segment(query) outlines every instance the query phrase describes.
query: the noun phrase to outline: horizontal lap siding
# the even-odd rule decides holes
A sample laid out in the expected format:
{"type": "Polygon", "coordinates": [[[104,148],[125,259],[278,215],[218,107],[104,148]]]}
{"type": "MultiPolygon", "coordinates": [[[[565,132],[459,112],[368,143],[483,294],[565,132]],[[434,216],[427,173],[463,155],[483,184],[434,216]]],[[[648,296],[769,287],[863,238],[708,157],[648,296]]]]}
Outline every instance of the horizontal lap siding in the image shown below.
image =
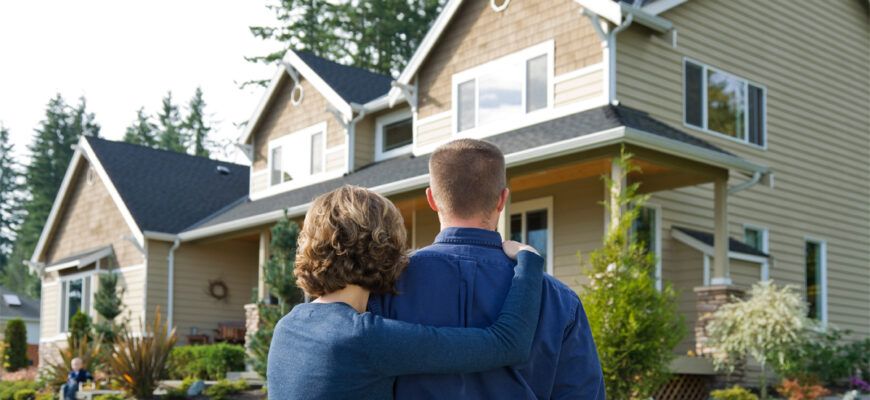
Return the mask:
{"type": "Polygon", "coordinates": [[[560,82],[555,84],[554,95],[554,105],[557,107],[571,103],[590,99],[602,95],[603,91],[603,72],[599,70],[590,73],[560,82]]]}
{"type": "MultiPolygon", "coordinates": [[[[640,28],[630,28],[619,35],[617,50],[617,97],[623,104],[648,112],[654,117],[719,146],[743,158],[770,166],[775,173],[775,188],[757,186],[729,197],[730,236],[742,240],[743,223],[765,226],[770,230],[771,278],[782,283],[804,285],[804,239],[808,236],[827,241],[829,321],[834,325],[855,330],[865,337],[870,334],[870,184],[867,178],[870,174],[870,78],[866,72],[870,61],[870,26],[866,2],[848,1],[825,3],[764,2],[694,0],[662,14],[679,32],[677,49],[672,48],[668,37],[657,37],[640,28]],[[768,147],[766,151],[682,126],[682,60],[684,56],[764,86],[767,90],[768,147]]],[[[655,194],[654,200],[664,205],[665,226],[680,225],[712,232],[712,184],[655,194]]],[[[746,286],[757,271],[732,260],[733,279],[746,286]]],[[[743,176],[732,176],[731,186],[747,180],[743,176]]]]}
{"type": "Polygon", "coordinates": [[[446,115],[443,117],[432,120],[419,124],[417,131],[417,136],[415,140],[417,146],[420,147],[434,144],[450,138],[451,134],[451,125],[452,121],[450,115],[446,115]]]}
{"type": "Polygon", "coordinates": [[[452,75],[456,73],[549,40],[555,40],[555,76],[601,62],[602,56],[600,41],[589,21],[579,13],[580,6],[573,2],[558,0],[534,1],[514,1],[501,13],[491,9],[489,0],[467,0],[460,8],[423,64],[418,74],[420,93],[419,117],[424,118],[451,109],[452,75]]]}

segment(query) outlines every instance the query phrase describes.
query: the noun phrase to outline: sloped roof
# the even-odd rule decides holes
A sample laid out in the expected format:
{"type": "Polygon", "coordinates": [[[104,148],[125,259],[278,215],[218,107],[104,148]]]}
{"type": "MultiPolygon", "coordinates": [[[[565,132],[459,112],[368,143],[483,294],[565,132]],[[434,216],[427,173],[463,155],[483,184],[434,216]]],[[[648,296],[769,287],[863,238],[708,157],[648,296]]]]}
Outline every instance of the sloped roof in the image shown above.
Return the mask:
{"type": "Polygon", "coordinates": [[[126,143],[88,137],[87,141],[141,230],[174,234],[246,196],[249,189],[249,170],[246,166],[126,143]],[[218,172],[218,167],[224,167],[229,174],[218,172]]]}
{"type": "MultiPolygon", "coordinates": [[[[646,113],[620,105],[607,105],[601,107],[547,121],[494,136],[485,139],[499,147],[506,156],[515,153],[597,133],[620,127],[630,128],[671,141],[678,142],[734,159],[739,158],[716,146],[665,124],[651,117],[646,113]]],[[[241,219],[305,204],[322,194],[346,184],[356,185],[371,188],[427,174],[429,154],[418,157],[408,156],[391,159],[363,167],[351,174],[254,201],[248,199],[228,208],[223,212],[188,229],[187,231],[209,227],[241,219]]]]}
{"type": "Polygon", "coordinates": [[[39,300],[14,292],[0,285],[0,319],[5,320],[19,318],[27,320],[39,320],[40,316],[40,304],[39,300]],[[15,295],[20,299],[21,305],[17,306],[9,306],[3,298],[4,295],[15,295]]]}
{"type": "Polygon", "coordinates": [[[295,53],[347,102],[362,104],[384,95],[390,90],[392,77],[363,69],[334,62],[305,51],[296,51],[295,53]]]}
{"type": "MultiPolygon", "coordinates": [[[[746,254],[768,257],[769,255],[733,238],[729,237],[729,251],[746,254]]],[[[714,235],[711,233],[700,231],[682,227],[675,226],[672,228],[680,231],[701,242],[712,247],[714,244],[714,235]]]]}

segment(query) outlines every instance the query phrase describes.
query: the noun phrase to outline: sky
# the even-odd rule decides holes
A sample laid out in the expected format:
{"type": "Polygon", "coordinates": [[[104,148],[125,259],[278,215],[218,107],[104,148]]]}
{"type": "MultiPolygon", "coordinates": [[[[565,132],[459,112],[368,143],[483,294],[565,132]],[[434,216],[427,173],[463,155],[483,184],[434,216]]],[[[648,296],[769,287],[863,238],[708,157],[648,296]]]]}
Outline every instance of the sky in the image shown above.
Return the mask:
{"type": "MultiPolygon", "coordinates": [[[[46,104],[58,92],[70,104],[77,105],[79,96],[86,96],[88,110],[96,114],[96,120],[101,126],[101,137],[120,141],[141,106],[152,116],[160,107],[162,98],[171,90],[176,104],[186,104],[193,95],[196,87],[201,86],[213,126],[212,140],[235,139],[240,131],[232,124],[248,120],[263,94],[264,89],[254,86],[239,90],[239,83],[252,79],[268,79],[274,74],[274,67],[245,62],[244,56],[262,55],[279,48],[279,44],[266,42],[253,36],[247,28],[252,25],[276,25],[274,13],[266,8],[266,0],[159,0],[139,1],[115,0],[29,0],[25,1],[0,1],[0,122],[10,131],[15,153],[25,162],[33,132],[43,118],[46,104]]],[[[246,161],[238,152],[232,152],[228,160],[238,162],[246,161]]]]}

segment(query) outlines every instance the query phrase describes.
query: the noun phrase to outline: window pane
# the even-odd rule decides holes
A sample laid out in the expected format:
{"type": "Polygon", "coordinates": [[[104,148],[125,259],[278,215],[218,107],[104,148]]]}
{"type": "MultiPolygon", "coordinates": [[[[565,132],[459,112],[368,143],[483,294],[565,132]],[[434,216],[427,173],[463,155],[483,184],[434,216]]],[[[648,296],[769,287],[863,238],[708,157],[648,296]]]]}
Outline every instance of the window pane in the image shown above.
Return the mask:
{"type": "Polygon", "coordinates": [[[702,95],[703,91],[702,84],[702,67],[688,62],[685,62],[685,87],[684,102],[686,123],[694,126],[703,127],[702,116],[702,95]]]}
{"type": "Polygon", "coordinates": [[[821,319],[820,311],[821,301],[820,275],[821,275],[820,251],[818,243],[806,242],[805,252],[806,280],[806,296],[808,303],[808,318],[821,319]]]}
{"type": "Polygon", "coordinates": [[[72,318],[77,312],[81,311],[81,307],[83,298],[83,284],[82,279],[78,279],[74,280],[68,281],[67,292],[67,325],[68,327],[72,318]]]}
{"type": "Polygon", "coordinates": [[[282,163],[281,156],[282,154],[281,147],[276,147],[272,149],[271,157],[272,159],[271,184],[274,185],[281,183],[282,173],[282,163]]]}
{"type": "Polygon", "coordinates": [[[475,107],[475,81],[471,80],[458,85],[458,131],[474,128],[475,124],[475,107]]]}
{"type": "Polygon", "coordinates": [[[733,76],[708,69],[707,75],[708,129],[720,133],[740,139],[745,139],[745,124],[744,120],[746,89],[744,83],[733,76]]]}
{"type": "Polygon", "coordinates": [[[538,211],[528,212],[526,216],[527,244],[538,250],[538,251],[545,260],[547,259],[548,237],[547,214],[547,210],[540,210],[538,211]]]}
{"type": "Polygon", "coordinates": [[[518,242],[522,242],[522,218],[521,214],[515,214],[511,216],[510,224],[511,223],[510,235],[510,239],[518,242]]]}
{"type": "Polygon", "coordinates": [[[548,107],[547,106],[547,56],[543,55],[529,60],[527,64],[526,87],[527,93],[526,111],[529,112],[548,107]]]}
{"type": "Polygon", "coordinates": [[[319,173],[323,171],[323,132],[311,135],[311,174],[319,173]]]}
{"type": "Polygon", "coordinates": [[[504,67],[478,78],[479,86],[479,125],[484,125],[513,117],[524,113],[522,108],[523,70],[523,63],[515,63],[504,67]]]}
{"type": "Polygon", "coordinates": [[[744,233],[744,243],[749,246],[759,251],[763,251],[763,236],[762,232],[756,229],[752,228],[745,228],[744,233]]]}
{"type": "Polygon", "coordinates": [[[748,108],[749,116],[748,114],[749,122],[748,130],[749,136],[749,142],[762,146],[764,146],[764,104],[763,89],[750,85],[749,84],[748,108]]]}
{"type": "Polygon", "coordinates": [[[413,138],[412,121],[410,118],[387,125],[383,129],[383,140],[382,147],[383,151],[387,151],[402,147],[412,143],[413,138]]]}
{"type": "Polygon", "coordinates": [[[647,253],[653,252],[657,240],[656,236],[657,228],[655,225],[656,219],[656,209],[647,207],[642,207],[639,211],[637,219],[634,222],[632,229],[633,239],[644,244],[644,248],[647,253]]]}

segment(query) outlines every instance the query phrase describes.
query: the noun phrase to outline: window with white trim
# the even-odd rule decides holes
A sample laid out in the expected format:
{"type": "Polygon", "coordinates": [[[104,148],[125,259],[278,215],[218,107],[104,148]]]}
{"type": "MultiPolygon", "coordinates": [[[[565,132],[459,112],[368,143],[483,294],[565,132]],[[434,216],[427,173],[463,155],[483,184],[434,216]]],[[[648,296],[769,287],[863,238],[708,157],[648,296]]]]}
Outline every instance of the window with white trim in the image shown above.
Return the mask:
{"type": "Polygon", "coordinates": [[[744,227],[744,243],[752,248],[764,253],[768,253],[768,229],[757,226],[746,224],[744,227]]]}
{"type": "Polygon", "coordinates": [[[684,121],[686,125],[717,134],[742,142],[762,147],[766,146],[766,90],[761,86],[720,70],[684,59],[684,121]]]}
{"type": "Polygon", "coordinates": [[[326,162],[325,158],[326,148],[325,138],[326,134],[326,122],[301,130],[271,141],[268,146],[270,179],[270,186],[274,186],[316,175],[324,172],[326,162]]]}
{"type": "Polygon", "coordinates": [[[808,305],[808,317],[814,319],[824,322],[827,322],[826,285],[826,244],[822,241],[807,239],[805,242],[805,293],[808,305]]]}
{"type": "Polygon", "coordinates": [[[539,110],[551,107],[553,72],[553,44],[551,40],[472,69],[453,75],[454,111],[454,123],[456,133],[508,120],[539,110]]]}
{"type": "Polygon", "coordinates": [[[646,254],[653,253],[656,258],[656,269],[654,273],[657,289],[661,290],[662,269],[661,268],[661,206],[649,203],[639,208],[638,214],[631,227],[630,232],[633,240],[637,241],[643,244],[646,254]]]}
{"type": "Polygon", "coordinates": [[[409,110],[400,110],[376,118],[375,149],[375,157],[376,161],[382,160],[411,152],[413,140],[413,125],[412,116],[409,110]]]}
{"type": "Polygon", "coordinates": [[[69,325],[74,315],[79,312],[89,314],[91,307],[91,279],[93,275],[78,276],[71,278],[62,278],[61,285],[61,301],[60,324],[60,332],[67,332],[69,329],[69,325]]]}
{"type": "Polygon", "coordinates": [[[537,199],[510,204],[510,239],[528,244],[536,249],[545,260],[547,272],[552,275],[554,270],[553,261],[553,201],[551,197],[537,199]]]}

